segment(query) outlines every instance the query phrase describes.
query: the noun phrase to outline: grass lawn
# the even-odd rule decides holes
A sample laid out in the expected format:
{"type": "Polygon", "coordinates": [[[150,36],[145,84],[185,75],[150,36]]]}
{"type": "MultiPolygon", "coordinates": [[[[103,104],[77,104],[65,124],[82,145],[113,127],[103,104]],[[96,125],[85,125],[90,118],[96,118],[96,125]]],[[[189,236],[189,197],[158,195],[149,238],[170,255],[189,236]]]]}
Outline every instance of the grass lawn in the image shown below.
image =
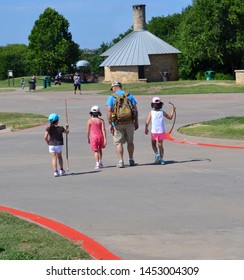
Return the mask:
{"type": "MultiPolygon", "coordinates": [[[[170,82],[159,82],[140,84],[124,84],[123,89],[136,95],[159,95],[192,94],[198,94],[221,93],[244,93],[244,86],[236,85],[235,81],[174,81],[170,82]]],[[[90,83],[86,84],[82,84],[80,89],[85,91],[94,90],[98,90],[100,94],[105,94],[107,95],[110,90],[110,84],[100,83],[90,83]]],[[[52,86],[46,89],[42,89],[38,91],[73,91],[73,84],[66,83],[59,86],[52,86]]]]}
{"type": "Polygon", "coordinates": [[[232,116],[228,117],[214,120],[206,121],[190,125],[180,128],[179,131],[180,132],[187,135],[204,137],[224,139],[239,140],[244,140],[244,117],[237,117],[232,116]]]}
{"type": "Polygon", "coordinates": [[[35,114],[25,113],[12,113],[0,112],[0,123],[1,123],[7,126],[5,127],[11,130],[18,130],[32,127],[47,123],[48,121],[46,116],[39,115],[35,114]]]}
{"type": "MultiPolygon", "coordinates": [[[[236,82],[233,80],[212,80],[208,81],[204,80],[181,80],[179,81],[156,82],[148,83],[140,83],[124,84],[123,88],[127,91],[131,92],[135,95],[160,95],[183,94],[198,94],[221,93],[244,93],[244,85],[236,85],[236,82]]],[[[88,83],[81,85],[81,89],[85,91],[94,90],[99,91],[99,94],[108,94],[110,87],[110,83],[88,83]]],[[[60,91],[73,91],[73,83],[62,83],[60,87],[59,85],[55,86],[52,82],[51,87],[38,89],[37,92],[60,91]]],[[[11,87],[8,88],[8,82],[9,81],[5,80],[0,82],[0,93],[2,92],[1,88],[7,88],[9,91],[11,87]]],[[[14,88],[20,87],[20,82],[21,78],[15,78],[14,88]]],[[[42,86],[42,82],[43,76],[39,76],[41,77],[37,77],[37,86],[42,86]]],[[[31,77],[25,77],[25,85],[27,89],[29,85],[28,81],[31,77]]]]}
{"type": "Polygon", "coordinates": [[[3,212],[0,212],[0,260],[77,260],[92,259],[90,255],[83,250],[80,246],[80,244],[76,244],[49,230],[41,227],[33,223],[28,222],[19,218],[3,212]]]}

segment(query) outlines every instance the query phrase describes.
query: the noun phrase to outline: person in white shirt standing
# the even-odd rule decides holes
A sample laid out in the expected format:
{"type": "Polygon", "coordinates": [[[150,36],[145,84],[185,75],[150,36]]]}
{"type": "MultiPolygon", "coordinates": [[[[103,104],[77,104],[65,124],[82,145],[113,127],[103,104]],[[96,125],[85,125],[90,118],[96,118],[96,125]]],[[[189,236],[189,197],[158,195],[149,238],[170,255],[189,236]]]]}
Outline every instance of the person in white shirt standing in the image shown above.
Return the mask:
{"type": "Polygon", "coordinates": [[[75,95],[78,88],[80,95],[81,93],[81,80],[80,75],[76,72],[73,78],[74,84],[74,93],[75,95]]]}
{"type": "Polygon", "coordinates": [[[171,120],[176,112],[176,108],[173,106],[172,110],[170,115],[169,115],[164,111],[162,110],[163,104],[163,103],[159,97],[154,97],[152,100],[151,105],[152,109],[148,115],[148,117],[145,126],[145,134],[149,134],[149,130],[148,128],[151,121],[151,142],[152,148],[155,154],[155,163],[157,164],[161,164],[161,165],[165,164],[164,157],[164,153],[163,140],[166,139],[166,134],[164,122],[164,118],[171,120]]]}

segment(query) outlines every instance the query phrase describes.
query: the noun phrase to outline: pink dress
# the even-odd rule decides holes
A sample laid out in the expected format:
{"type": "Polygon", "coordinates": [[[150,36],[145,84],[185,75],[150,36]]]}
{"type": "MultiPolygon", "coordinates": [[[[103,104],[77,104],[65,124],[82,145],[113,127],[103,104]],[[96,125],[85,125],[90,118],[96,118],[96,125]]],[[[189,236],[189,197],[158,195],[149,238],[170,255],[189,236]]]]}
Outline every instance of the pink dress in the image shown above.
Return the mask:
{"type": "Polygon", "coordinates": [[[100,119],[96,118],[96,122],[94,122],[91,118],[89,121],[91,127],[90,128],[90,143],[92,151],[95,151],[100,150],[103,148],[105,148],[104,141],[104,137],[102,131],[102,122],[100,119]]]}

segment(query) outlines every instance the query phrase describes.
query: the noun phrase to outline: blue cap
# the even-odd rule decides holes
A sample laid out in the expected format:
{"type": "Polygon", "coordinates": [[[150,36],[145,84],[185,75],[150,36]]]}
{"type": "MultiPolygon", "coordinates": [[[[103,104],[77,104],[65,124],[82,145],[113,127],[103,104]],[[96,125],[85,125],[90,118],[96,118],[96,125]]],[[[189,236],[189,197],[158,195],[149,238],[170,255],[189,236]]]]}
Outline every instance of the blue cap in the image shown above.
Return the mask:
{"type": "Polygon", "coordinates": [[[49,115],[48,120],[48,121],[52,123],[58,120],[61,116],[57,114],[53,113],[49,115]]]}

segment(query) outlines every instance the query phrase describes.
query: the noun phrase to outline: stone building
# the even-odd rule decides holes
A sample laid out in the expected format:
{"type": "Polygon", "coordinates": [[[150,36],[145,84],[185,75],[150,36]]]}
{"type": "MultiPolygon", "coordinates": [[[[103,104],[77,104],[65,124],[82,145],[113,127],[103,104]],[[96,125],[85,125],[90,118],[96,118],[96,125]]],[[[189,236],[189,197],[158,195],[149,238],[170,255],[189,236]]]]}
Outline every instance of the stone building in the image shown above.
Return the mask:
{"type": "Polygon", "coordinates": [[[134,23],[133,26],[134,30],[116,44],[102,54],[100,55],[106,58],[100,67],[104,67],[105,78],[105,82],[110,82],[117,79],[123,83],[138,82],[152,82],[172,80],[178,80],[178,56],[181,52],[167,43],[146,30],[145,5],[133,5],[133,19],[134,23]]]}

